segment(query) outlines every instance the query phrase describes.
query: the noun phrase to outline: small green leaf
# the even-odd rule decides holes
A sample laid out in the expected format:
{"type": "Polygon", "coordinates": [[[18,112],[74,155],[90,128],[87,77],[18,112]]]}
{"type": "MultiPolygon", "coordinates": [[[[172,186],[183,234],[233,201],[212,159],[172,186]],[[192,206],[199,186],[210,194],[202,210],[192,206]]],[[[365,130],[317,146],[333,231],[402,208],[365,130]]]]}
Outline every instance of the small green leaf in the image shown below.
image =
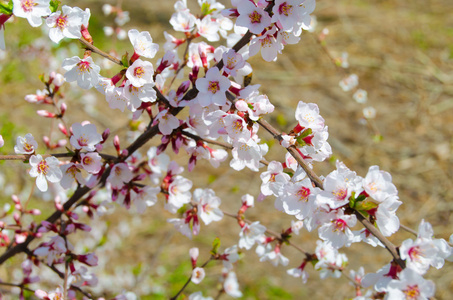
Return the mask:
{"type": "Polygon", "coordinates": [[[368,211],[372,209],[377,207],[379,205],[371,201],[360,201],[362,202],[357,202],[354,208],[361,211],[368,211]]]}
{"type": "Polygon", "coordinates": [[[127,68],[129,67],[129,63],[128,52],[125,52],[127,53],[123,55],[121,61],[122,65],[127,68]]]}
{"type": "Polygon", "coordinates": [[[217,180],[217,176],[212,174],[211,173],[208,177],[208,183],[210,184],[216,181],[217,180]]]}
{"type": "Polygon", "coordinates": [[[61,3],[61,1],[57,0],[51,0],[50,3],[50,9],[52,13],[56,12],[58,8],[61,3]]]}
{"type": "Polygon", "coordinates": [[[136,277],[138,277],[140,274],[142,270],[142,263],[137,264],[139,265],[133,267],[132,270],[133,275],[136,277]]]}
{"type": "Polygon", "coordinates": [[[217,238],[215,238],[212,245],[213,247],[210,253],[213,255],[216,255],[218,252],[219,247],[220,249],[220,240],[217,236],[217,238]]]}
{"type": "Polygon", "coordinates": [[[13,1],[11,0],[7,3],[9,4],[1,3],[0,4],[0,14],[11,15],[13,11],[13,1]]]}
{"type": "Polygon", "coordinates": [[[204,2],[201,7],[202,16],[205,16],[209,14],[210,10],[210,4],[206,2],[204,2]]]}
{"type": "Polygon", "coordinates": [[[310,260],[310,261],[313,266],[314,268],[315,266],[319,261],[318,259],[317,259],[314,259],[310,260]]]}
{"type": "Polygon", "coordinates": [[[383,140],[383,136],[379,134],[377,134],[373,136],[373,141],[376,143],[378,143],[382,141],[383,140]]]}

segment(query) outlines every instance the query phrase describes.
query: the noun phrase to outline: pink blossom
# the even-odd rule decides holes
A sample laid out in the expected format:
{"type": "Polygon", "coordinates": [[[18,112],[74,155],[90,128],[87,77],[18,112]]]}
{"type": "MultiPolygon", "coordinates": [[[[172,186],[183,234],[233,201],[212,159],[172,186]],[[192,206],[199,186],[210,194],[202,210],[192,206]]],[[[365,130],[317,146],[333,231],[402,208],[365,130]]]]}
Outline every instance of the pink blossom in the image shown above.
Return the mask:
{"type": "Polygon", "coordinates": [[[20,154],[33,154],[36,150],[38,146],[38,145],[31,133],[27,133],[24,137],[18,136],[16,140],[16,144],[14,148],[15,153],[20,154]]]}
{"type": "Polygon", "coordinates": [[[140,32],[136,29],[128,30],[128,34],[130,41],[134,48],[135,53],[141,56],[148,58],[154,58],[159,48],[159,45],[153,42],[151,35],[148,31],[144,31],[140,32]]]}
{"type": "Polygon", "coordinates": [[[29,172],[31,177],[37,177],[36,184],[39,190],[43,192],[47,191],[48,187],[47,180],[54,183],[59,182],[62,178],[63,174],[59,167],[59,160],[52,156],[43,159],[41,155],[32,155],[29,161],[32,168],[29,172]]]}
{"type": "Polygon", "coordinates": [[[42,17],[51,14],[50,5],[50,0],[13,0],[13,14],[18,17],[27,18],[31,26],[36,27],[40,26],[42,23],[42,17]]]}
{"type": "Polygon", "coordinates": [[[73,39],[81,38],[81,28],[85,12],[77,7],[72,8],[68,6],[64,5],[62,8],[62,12],[56,12],[51,14],[46,20],[46,24],[50,27],[49,34],[50,39],[54,42],[58,43],[65,37],[73,39]]]}
{"type": "Polygon", "coordinates": [[[99,80],[100,67],[95,64],[90,56],[82,59],[76,56],[71,58],[67,58],[63,61],[62,68],[67,71],[64,75],[67,82],[77,81],[77,84],[83,89],[88,89],[92,87],[92,86],[96,86],[99,80]]]}
{"type": "Polygon", "coordinates": [[[85,170],[89,173],[93,174],[97,174],[100,170],[102,166],[102,157],[96,152],[91,152],[89,153],[81,153],[80,156],[80,161],[84,170],[85,170]]]}
{"type": "Polygon", "coordinates": [[[237,8],[239,15],[237,19],[236,24],[239,26],[247,27],[250,31],[255,34],[259,34],[267,27],[271,25],[271,18],[268,13],[261,8],[257,7],[250,1],[241,1],[237,8]]]}
{"type": "Polygon", "coordinates": [[[78,150],[82,149],[88,151],[92,151],[96,150],[95,145],[99,143],[103,140],[101,134],[97,133],[97,129],[95,125],[89,123],[83,125],[79,123],[74,123],[72,126],[72,130],[73,134],[70,139],[70,142],[73,147],[78,150]]]}
{"type": "Polygon", "coordinates": [[[217,67],[213,67],[207,71],[205,78],[200,78],[196,80],[196,87],[199,92],[197,98],[199,103],[203,108],[212,104],[221,106],[226,104],[226,97],[225,93],[231,84],[229,80],[225,77],[221,75],[217,67]]]}
{"type": "Polygon", "coordinates": [[[126,70],[126,76],[132,85],[136,87],[141,87],[148,83],[153,83],[153,79],[154,71],[153,65],[149,61],[145,61],[138,59],[126,70]]]}
{"type": "Polygon", "coordinates": [[[128,164],[126,163],[118,163],[113,166],[109,175],[107,179],[107,183],[108,182],[111,184],[112,188],[119,189],[125,185],[123,184],[129,183],[133,178],[133,174],[129,168],[128,164]]]}

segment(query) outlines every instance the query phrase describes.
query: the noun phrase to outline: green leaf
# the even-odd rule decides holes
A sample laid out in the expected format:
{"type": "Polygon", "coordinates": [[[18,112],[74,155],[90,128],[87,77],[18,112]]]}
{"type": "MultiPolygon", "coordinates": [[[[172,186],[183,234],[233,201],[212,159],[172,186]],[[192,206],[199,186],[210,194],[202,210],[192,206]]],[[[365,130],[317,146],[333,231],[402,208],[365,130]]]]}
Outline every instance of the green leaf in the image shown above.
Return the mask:
{"type": "Polygon", "coordinates": [[[142,270],[142,263],[139,263],[139,264],[135,266],[132,268],[132,272],[135,277],[138,277],[140,274],[142,270]]]}
{"type": "Polygon", "coordinates": [[[312,134],[312,130],[313,129],[309,128],[305,130],[301,133],[300,137],[303,138],[304,138],[312,134]]]}
{"type": "Polygon", "coordinates": [[[11,0],[7,3],[9,4],[1,3],[0,4],[0,14],[11,15],[13,11],[13,1],[11,0]]]}
{"type": "Polygon", "coordinates": [[[127,68],[129,67],[129,62],[128,53],[126,52],[127,53],[123,55],[121,61],[122,65],[127,68]]]}
{"type": "Polygon", "coordinates": [[[354,208],[361,211],[368,211],[372,209],[377,207],[379,205],[371,201],[360,201],[362,202],[357,202],[354,208]]]}
{"type": "Polygon", "coordinates": [[[376,143],[378,143],[382,141],[383,140],[383,136],[379,134],[373,136],[373,141],[376,143]]]}
{"type": "Polygon", "coordinates": [[[209,14],[210,8],[210,4],[206,2],[204,2],[201,7],[201,11],[203,16],[205,16],[209,14]]]}
{"type": "Polygon", "coordinates": [[[50,9],[52,13],[56,12],[58,8],[61,3],[61,1],[57,0],[51,0],[50,3],[50,9]]]}
{"type": "Polygon", "coordinates": [[[220,249],[220,240],[217,236],[217,238],[215,238],[212,245],[213,247],[210,253],[213,255],[216,255],[218,252],[219,247],[220,249]]]}
{"type": "Polygon", "coordinates": [[[211,173],[208,177],[208,183],[211,184],[217,180],[217,176],[212,174],[211,173]]]}

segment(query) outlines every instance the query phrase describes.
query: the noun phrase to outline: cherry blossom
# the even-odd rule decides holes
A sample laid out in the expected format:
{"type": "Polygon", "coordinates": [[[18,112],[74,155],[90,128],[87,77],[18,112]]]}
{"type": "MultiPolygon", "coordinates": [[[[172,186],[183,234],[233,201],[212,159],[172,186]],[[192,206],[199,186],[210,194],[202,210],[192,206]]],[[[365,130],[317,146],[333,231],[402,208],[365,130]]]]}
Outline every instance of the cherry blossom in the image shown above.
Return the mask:
{"type": "Polygon", "coordinates": [[[271,25],[271,18],[268,13],[261,8],[255,6],[253,2],[249,1],[242,1],[237,8],[239,15],[236,22],[237,26],[242,26],[248,28],[252,33],[256,34],[260,34],[267,27],[271,25]]]}
{"type": "Polygon", "coordinates": [[[44,159],[41,155],[32,155],[29,161],[32,168],[29,172],[31,177],[37,177],[36,184],[39,190],[43,192],[47,191],[48,187],[47,180],[53,183],[59,182],[63,176],[62,172],[59,167],[59,160],[52,156],[48,157],[44,159]]]}
{"type": "Polygon", "coordinates": [[[66,164],[61,166],[60,168],[63,175],[62,180],[61,178],[60,185],[65,189],[70,189],[74,181],[80,184],[84,184],[85,180],[82,175],[80,170],[76,164],[71,162],[71,163],[66,164]]]}
{"type": "Polygon", "coordinates": [[[170,23],[175,31],[188,32],[192,31],[195,27],[196,19],[188,10],[183,10],[185,11],[180,11],[173,14],[170,20],[170,23]]]}
{"type": "Polygon", "coordinates": [[[214,221],[220,221],[223,217],[223,213],[219,206],[221,202],[220,198],[216,196],[214,191],[210,189],[196,189],[193,193],[193,201],[197,204],[198,208],[197,212],[199,216],[203,221],[207,225],[214,221]]]}
{"type": "Polygon", "coordinates": [[[80,153],[80,161],[83,168],[85,170],[89,173],[93,174],[97,174],[100,170],[102,166],[102,157],[96,152],[92,152],[88,153],[80,153]]]}
{"type": "Polygon", "coordinates": [[[200,267],[195,267],[192,272],[191,281],[195,284],[199,284],[205,277],[205,273],[204,269],[200,267]]]}
{"type": "Polygon", "coordinates": [[[227,74],[232,76],[236,76],[238,70],[244,67],[245,65],[245,61],[240,53],[237,53],[233,48],[222,54],[222,58],[224,65],[224,70],[227,74]]]}
{"type": "Polygon", "coordinates": [[[192,182],[184,177],[177,175],[174,180],[169,186],[168,191],[168,201],[166,204],[166,209],[173,213],[174,213],[181,207],[185,204],[190,202],[191,196],[190,190],[192,187],[192,182]]]}
{"type": "Polygon", "coordinates": [[[239,289],[239,285],[236,274],[234,272],[230,271],[227,275],[223,284],[223,288],[225,292],[226,293],[230,296],[234,298],[237,298],[242,297],[242,293],[239,289]]]}
{"type": "Polygon", "coordinates": [[[226,97],[225,93],[231,84],[229,80],[225,77],[221,75],[218,68],[214,67],[207,71],[205,78],[200,78],[196,80],[196,87],[199,91],[197,98],[199,103],[203,108],[212,104],[221,106],[226,104],[226,97]]]}
{"type": "Polygon", "coordinates": [[[358,84],[358,77],[356,74],[352,74],[347,77],[343,78],[339,83],[339,85],[342,89],[344,92],[349,91],[356,87],[358,84]]]}
{"type": "Polygon", "coordinates": [[[266,227],[260,224],[259,225],[259,221],[257,221],[250,224],[244,224],[241,231],[239,235],[240,237],[240,241],[239,239],[238,245],[240,248],[244,248],[248,250],[252,248],[254,244],[264,236],[264,232],[266,231],[266,227]]]}
{"type": "Polygon", "coordinates": [[[133,45],[135,53],[141,56],[148,58],[154,58],[159,48],[158,44],[154,43],[150,34],[148,31],[144,31],[140,32],[136,29],[132,29],[128,31],[128,36],[132,45],[133,45]]]}
{"type": "Polygon", "coordinates": [[[153,206],[153,205],[157,203],[157,193],[158,195],[161,191],[161,187],[156,187],[146,186],[146,187],[139,189],[132,189],[131,194],[131,200],[134,204],[136,207],[138,213],[144,213],[147,207],[153,206]]]}
{"type": "Polygon", "coordinates": [[[20,154],[33,154],[36,150],[38,146],[38,145],[31,133],[27,133],[24,137],[18,136],[16,140],[16,144],[14,148],[15,153],[20,154]]]}
{"type": "Polygon", "coordinates": [[[42,17],[51,14],[50,5],[50,0],[13,0],[13,14],[18,17],[25,18],[28,20],[31,26],[36,27],[40,26],[42,23],[42,17]]]}
{"type": "Polygon", "coordinates": [[[88,151],[93,151],[97,148],[94,146],[103,140],[101,134],[97,133],[97,129],[95,125],[89,123],[83,125],[79,123],[74,123],[72,126],[72,130],[73,134],[70,139],[70,142],[73,147],[78,150],[82,149],[88,151]]]}
{"type": "Polygon", "coordinates": [[[297,108],[296,107],[295,117],[299,124],[303,128],[309,128],[315,131],[321,131],[324,127],[324,121],[323,117],[319,113],[319,109],[317,105],[313,103],[304,103],[303,101],[299,101],[297,108]]]}
{"type": "Polygon", "coordinates": [[[118,163],[113,166],[111,171],[106,181],[110,183],[112,188],[119,189],[123,187],[125,183],[126,183],[130,182],[133,178],[133,174],[129,168],[128,164],[126,163],[118,163]]]}
{"type": "Polygon", "coordinates": [[[283,45],[277,41],[274,35],[277,31],[275,26],[270,29],[260,36],[258,36],[251,40],[249,50],[249,55],[254,57],[261,49],[261,55],[264,60],[269,62],[277,59],[277,54],[283,49],[283,45]]]}
{"type": "Polygon", "coordinates": [[[409,299],[420,300],[424,299],[428,299],[434,296],[435,288],[433,281],[426,280],[413,270],[409,268],[405,268],[402,272],[398,274],[398,279],[391,280],[388,284],[387,289],[386,300],[409,299]]]}
{"type": "Polygon", "coordinates": [[[77,81],[78,86],[84,89],[88,89],[92,87],[92,86],[96,86],[99,80],[100,67],[95,64],[90,56],[82,59],[76,56],[71,58],[67,58],[63,61],[62,68],[67,71],[64,75],[66,81],[69,82],[77,81]]]}
{"type": "Polygon", "coordinates": [[[246,167],[253,171],[258,171],[260,166],[260,161],[264,155],[268,152],[268,144],[259,144],[252,139],[244,140],[246,139],[240,139],[234,143],[234,147],[232,153],[233,158],[230,162],[230,167],[238,171],[246,167]]]}
{"type": "Polygon", "coordinates": [[[89,18],[89,13],[85,12],[81,9],[77,7],[72,8],[68,6],[64,5],[62,8],[62,12],[59,11],[51,14],[46,20],[46,24],[50,27],[49,34],[50,39],[54,42],[58,43],[65,37],[73,39],[81,38],[81,28],[83,20],[86,16],[87,13],[89,18]]]}
{"type": "Polygon", "coordinates": [[[154,69],[152,63],[148,61],[144,61],[138,58],[126,71],[126,77],[134,87],[141,87],[148,83],[153,83],[154,69]]]}
{"type": "Polygon", "coordinates": [[[155,118],[155,122],[159,122],[157,124],[160,132],[164,135],[170,135],[173,131],[175,129],[179,127],[180,123],[179,119],[171,114],[172,113],[169,113],[168,109],[164,109],[157,114],[155,118]]]}

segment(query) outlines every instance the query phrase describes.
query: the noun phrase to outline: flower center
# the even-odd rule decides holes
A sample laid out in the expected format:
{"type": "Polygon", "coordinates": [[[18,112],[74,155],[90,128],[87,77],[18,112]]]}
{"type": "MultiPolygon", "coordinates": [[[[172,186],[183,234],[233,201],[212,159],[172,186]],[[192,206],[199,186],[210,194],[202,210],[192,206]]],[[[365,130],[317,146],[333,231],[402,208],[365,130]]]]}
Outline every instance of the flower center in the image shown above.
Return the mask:
{"type": "Polygon", "coordinates": [[[299,196],[299,201],[305,201],[305,203],[308,199],[309,194],[310,196],[310,189],[305,187],[303,187],[297,191],[297,195],[299,196]]]}
{"type": "Polygon", "coordinates": [[[258,11],[253,11],[250,15],[249,13],[249,17],[252,24],[261,23],[261,21],[262,15],[257,12],[258,11]]]}
{"type": "Polygon", "coordinates": [[[411,247],[408,252],[409,257],[414,261],[419,261],[421,256],[423,254],[419,246],[414,246],[416,247],[411,247]]]}
{"type": "Polygon", "coordinates": [[[88,165],[92,164],[93,160],[91,157],[87,156],[85,156],[82,161],[84,165],[88,165]]]}
{"type": "Polygon", "coordinates": [[[336,190],[331,193],[335,196],[336,200],[344,200],[346,198],[347,194],[347,189],[341,188],[340,188],[336,190]]]}
{"type": "Polygon", "coordinates": [[[39,173],[44,174],[42,175],[46,175],[48,173],[49,167],[46,162],[47,161],[43,160],[38,164],[37,168],[39,173]]]}
{"type": "Polygon", "coordinates": [[[138,67],[134,69],[134,76],[139,77],[137,78],[141,78],[145,73],[145,71],[143,67],[138,67]]]}
{"type": "Polygon", "coordinates": [[[86,61],[82,61],[77,64],[80,72],[84,73],[85,72],[89,71],[91,69],[90,67],[90,63],[86,61]]]}
{"type": "Polygon", "coordinates": [[[25,143],[23,147],[25,151],[29,152],[35,149],[33,147],[31,144],[25,143]]]}
{"type": "Polygon", "coordinates": [[[406,299],[410,300],[414,299],[414,300],[419,298],[420,294],[420,289],[419,291],[418,285],[411,285],[413,286],[408,286],[406,290],[403,291],[406,296],[406,299]]]}
{"type": "Polygon", "coordinates": [[[67,27],[68,22],[66,14],[65,16],[59,16],[56,21],[56,27],[60,29],[61,30],[62,30],[67,27]]]}
{"type": "Polygon", "coordinates": [[[208,91],[209,91],[214,94],[220,90],[219,82],[217,81],[211,81],[209,82],[208,91]]]}
{"type": "Polygon", "coordinates": [[[82,136],[78,138],[80,139],[77,139],[78,144],[83,147],[83,146],[87,146],[88,144],[88,139],[84,136],[86,135],[82,135],[82,136]]]}
{"type": "Polygon", "coordinates": [[[33,7],[37,5],[39,5],[32,0],[22,0],[21,5],[22,9],[26,12],[30,12],[33,11],[33,7]]]}
{"type": "Polygon", "coordinates": [[[347,226],[346,222],[344,220],[340,219],[337,219],[333,221],[335,227],[334,231],[340,231],[344,232],[347,226]]]}
{"type": "Polygon", "coordinates": [[[283,3],[279,6],[279,13],[284,15],[287,16],[288,16],[293,13],[292,12],[293,6],[285,2],[283,3]]]}

